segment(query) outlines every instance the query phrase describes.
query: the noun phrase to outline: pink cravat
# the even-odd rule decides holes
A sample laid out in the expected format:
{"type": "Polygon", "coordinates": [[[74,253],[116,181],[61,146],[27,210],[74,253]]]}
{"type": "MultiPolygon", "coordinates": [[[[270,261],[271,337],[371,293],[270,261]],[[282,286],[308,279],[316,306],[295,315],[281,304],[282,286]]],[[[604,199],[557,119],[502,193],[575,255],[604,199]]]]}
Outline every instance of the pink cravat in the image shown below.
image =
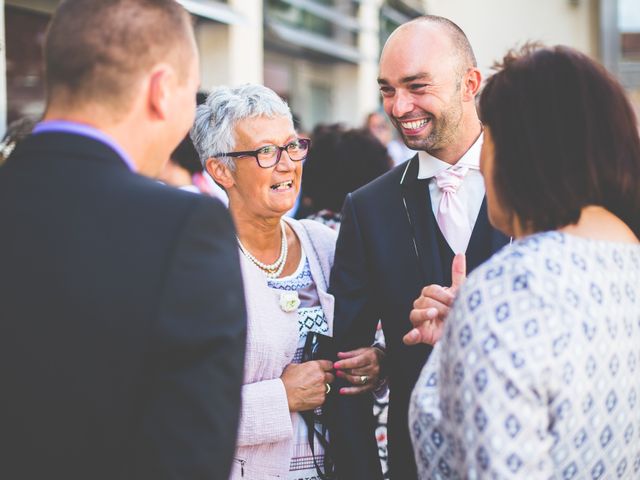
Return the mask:
{"type": "Polygon", "coordinates": [[[460,198],[456,193],[469,169],[469,167],[462,165],[452,167],[435,176],[436,184],[442,191],[443,195],[439,204],[436,219],[441,231],[454,253],[465,253],[471,236],[471,228],[465,206],[460,198]]]}

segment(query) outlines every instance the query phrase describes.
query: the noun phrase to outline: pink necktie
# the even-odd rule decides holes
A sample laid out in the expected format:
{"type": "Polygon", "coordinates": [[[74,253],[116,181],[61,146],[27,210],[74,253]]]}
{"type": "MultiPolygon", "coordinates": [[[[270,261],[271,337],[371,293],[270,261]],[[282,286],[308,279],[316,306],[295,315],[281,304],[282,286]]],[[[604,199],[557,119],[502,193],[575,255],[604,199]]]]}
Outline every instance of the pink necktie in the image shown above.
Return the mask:
{"type": "Polygon", "coordinates": [[[471,236],[471,229],[465,206],[460,198],[456,193],[469,169],[469,167],[461,165],[452,167],[442,172],[435,176],[436,184],[442,191],[442,197],[438,207],[436,219],[441,231],[454,253],[465,253],[471,236]]]}

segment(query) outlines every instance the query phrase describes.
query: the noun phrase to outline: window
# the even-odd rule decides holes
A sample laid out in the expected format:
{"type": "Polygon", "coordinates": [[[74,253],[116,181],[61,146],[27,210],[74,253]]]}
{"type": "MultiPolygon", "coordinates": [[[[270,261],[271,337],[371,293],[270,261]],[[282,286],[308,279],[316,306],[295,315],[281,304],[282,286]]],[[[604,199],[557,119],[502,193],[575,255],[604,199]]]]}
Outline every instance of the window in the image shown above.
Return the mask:
{"type": "Polygon", "coordinates": [[[45,32],[50,16],[45,14],[6,5],[5,12],[7,103],[7,123],[27,116],[35,120],[44,113],[45,101],[43,58],[42,51],[45,32]]]}

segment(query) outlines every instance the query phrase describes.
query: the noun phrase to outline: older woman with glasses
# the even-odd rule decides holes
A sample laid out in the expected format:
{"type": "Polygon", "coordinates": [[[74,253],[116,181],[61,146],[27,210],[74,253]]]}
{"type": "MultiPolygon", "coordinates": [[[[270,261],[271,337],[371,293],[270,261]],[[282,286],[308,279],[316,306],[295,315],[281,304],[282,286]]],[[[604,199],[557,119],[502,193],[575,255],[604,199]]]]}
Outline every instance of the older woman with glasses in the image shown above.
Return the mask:
{"type": "MultiPolygon", "coordinates": [[[[335,244],[335,233],[323,225],[309,220],[297,221],[284,217],[294,204],[300,188],[302,164],[310,148],[310,140],[298,137],[294,129],[290,110],[284,101],[268,88],[256,84],[236,88],[220,87],[212,92],[205,103],[199,107],[191,134],[203,164],[216,182],[224,188],[229,198],[229,208],[235,222],[246,296],[248,317],[247,350],[240,425],[233,478],[335,478],[330,455],[330,437],[322,422],[321,408],[331,389],[334,354],[330,353],[334,299],[327,291],[335,244]]],[[[343,393],[351,394],[372,389],[379,374],[378,349],[369,348],[349,353],[352,369],[339,373],[356,385],[343,393]]]]}

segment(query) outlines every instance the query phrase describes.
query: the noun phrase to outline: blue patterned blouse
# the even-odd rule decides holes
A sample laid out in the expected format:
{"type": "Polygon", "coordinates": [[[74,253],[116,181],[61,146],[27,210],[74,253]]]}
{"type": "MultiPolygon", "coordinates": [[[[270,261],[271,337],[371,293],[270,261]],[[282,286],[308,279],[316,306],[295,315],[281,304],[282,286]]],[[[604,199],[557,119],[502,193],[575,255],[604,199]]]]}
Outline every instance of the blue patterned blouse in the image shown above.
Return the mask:
{"type": "Polygon", "coordinates": [[[589,240],[556,232],[536,234],[504,248],[469,276],[448,318],[443,336],[433,351],[414,390],[410,408],[410,426],[420,478],[458,478],[587,479],[640,478],[640,250],[640,246],[589,240]]]}

